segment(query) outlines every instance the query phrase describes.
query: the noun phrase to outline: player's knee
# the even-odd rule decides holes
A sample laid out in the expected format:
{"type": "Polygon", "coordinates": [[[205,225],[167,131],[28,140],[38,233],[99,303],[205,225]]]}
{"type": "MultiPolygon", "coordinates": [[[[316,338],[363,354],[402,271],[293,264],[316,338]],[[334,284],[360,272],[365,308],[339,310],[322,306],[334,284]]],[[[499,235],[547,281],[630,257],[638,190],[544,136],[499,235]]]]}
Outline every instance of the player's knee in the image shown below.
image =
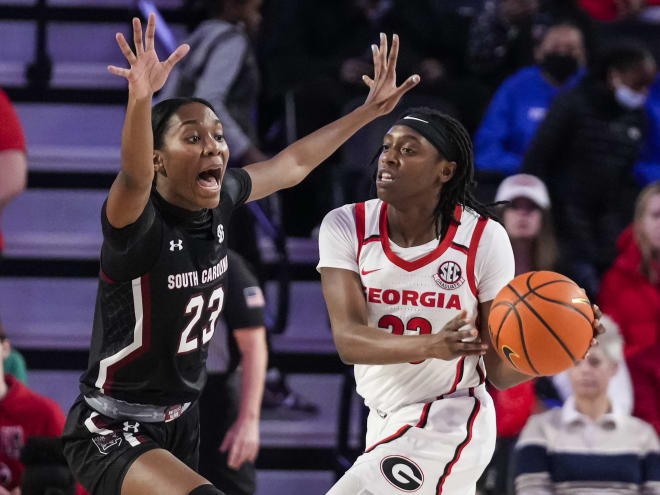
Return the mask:
{"type": "Polygon", "coordinates": [[[204,484],[197,487],[190,492],[189,495],[225,495],[225,493],[216,488],[212,485],[208,484],[204,484]]]}

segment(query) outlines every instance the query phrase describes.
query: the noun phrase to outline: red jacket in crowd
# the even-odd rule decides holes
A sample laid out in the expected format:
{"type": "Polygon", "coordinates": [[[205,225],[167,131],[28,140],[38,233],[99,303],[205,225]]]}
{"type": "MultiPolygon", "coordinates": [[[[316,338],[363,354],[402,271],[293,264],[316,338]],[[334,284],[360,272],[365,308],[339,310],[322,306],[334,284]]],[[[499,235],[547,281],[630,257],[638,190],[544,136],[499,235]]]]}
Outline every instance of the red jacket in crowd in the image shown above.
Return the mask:
{"type": "MultiPolygon", "coordinates": [[[[604,314],[608,315],[619,325],[624,341],[624,353],[627,360],[646,348],[655,344],[660,336],[660,285],[650,283],[640,272],[641,253],[635,241],[632,228],[628,228],[620,236],[617,245],[619,250],[619,254],[612,267],[603,278],[598,300],[599,305],[604,314]]],[[[660,279],[660,266],[656,265],[655,267],[660,279]]]]}
{"type": "MultiPolygon", "coordinates": [[[[616,0],[580,0],[579,4],[581,8],[588,12],[590,16],[599,21],[613,21],[619,19],[621,12],[616,0]]],[[[660,6],[660,0],[646,0],[647,6],[660,6]]]]}
{"type": "Polygon", "coordinates": [[[65,421],[65,416],[57,403],[50,399],[39,395],[32,391],[11,375],[5,375],[5,380],[9,388],[6,395],[0,402],[0,486],[10,490],[18,486],[24,468],[19,459],[20,452],[27,438],[35,435],[56,437],[61,435],[65,421]]]}
{"type": "Polygon", "coordinates": [[[536,398],[533,381],[528,381],[504,390],[497,390],[491,387],[489,391],[493,399],[496,412],[497,423],[497,437],[517,437],[526,423],[529,417],[535,412],[536,402],[536,398]]]}

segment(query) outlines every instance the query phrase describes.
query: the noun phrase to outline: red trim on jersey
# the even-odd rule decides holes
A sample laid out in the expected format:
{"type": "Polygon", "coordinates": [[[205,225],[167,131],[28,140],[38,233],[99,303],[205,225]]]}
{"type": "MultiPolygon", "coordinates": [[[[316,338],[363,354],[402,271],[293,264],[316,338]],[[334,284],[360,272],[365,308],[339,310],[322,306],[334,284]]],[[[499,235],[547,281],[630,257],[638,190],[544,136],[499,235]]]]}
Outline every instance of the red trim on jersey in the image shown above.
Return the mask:
{"type": "Polygon", "coordinates": [[[447,393],[439,397],[443,397],[444,395],[448,395],[456,391],[457,386],[460,382],[462,380],[463,374],[465,355],[459,359],[457,364],[456,373],[455,379],[451,388],[447,393]]]}
{"type": "Polygon", "coordinates": [[[443,494],[443,485],[450,474],[453,467],[458,461],[463,450],[471,440],[474,423],[477,415],[480,409],[480,402],[478,398],[474,396],[474,389],[470,387],[470,396],[475,399],[475,404],[471,412],[467,422],[467,433],[466,437],[457,447],[454,455],[451,461],[446,465],[442,475],[437,484],[437,495],[443,494]]]}
{"type": "Polygon", "coordinates": [[[106,275],[102,269],[100,269],[100,274],[101,278],[107,283],[110,284],[114,284],[115,282],[115,281],[111,279],[106,275]]]}
{"type": "Polygon", "coordinates": [[[365,205],[362,201],[362,203],[355,203],[355,212],[356,232],[358,245],[357,254],[357,262],[359,267],[360,256],[362,248],[364,243],[365,229],[365,205]]]}
{"type": "MultiPolygon", "coordinates": [[[[391,250],[388,232],[387,211],[388,204],[383,202],[381,208],[379,222],[380,237],[383,250],[390,261],[401,268],[409,272],[416,270],[439,258],[447,249],[451,244],[455,235],[458,225],[452,221],[445,237],[433,251],[423,257],[413,261],[407,261],[400,258],[391,250]]],[[[454,213],[454,217],[460,220],[462,212],[461,206],[457,205],[454,213]]]]}
{"type": "Polygon", "coordinates": [[[138,348],[119,361],[109,366],[106,373],[106,379],[102,387],[106,392],[112,389],[114,374],[117,369],[128,364],[136,359],[149,350],[150,346],[151,320],[150,280],[148,273],[141,277],[142,318],[142,345],[138,348]]]}
{"type": "MultiPolygon", "coordinates": [[[[409,425],[404,425],[396,432],[388,437],[376,443],[364,451],[365,453],[369,452],[379,445],[392,441],[402,436],[413,426],[409,425]]],[[[427,422],[430,408],[433,402],[429,402],[424,405],[420,418],[418,422],[415,426],[417,428],[424,428],[427,422]]]]}
{"type": "Polygon", "coordinates": [[[483,371],[481,366],[482,360],[482,358],[480,357],[477,362],[476,369],[479,376],[480,382],[479,380],[479,385],[483,384],[485,382],[486,376],[484,370],[483,371]]]}
{"type": "Polygon", "coordinates": [[[468,252],[467,267],[467,277],[469,286],[474,296],[478,298],[478,292],[475,279],[474,270],[476,255],[479,242],[488,219],[481,216],[478,220],[472,235],[468,252]]]}
{"type": "Polygon", "coordinates": [[[424,428],[428,419],[429,411],[432,404],[432,402],[427,402],[429,403],[426,403],[423,409],[422,414],[419,421],[416,426],[418,428],[424,428]]]}
{"type": "Polygon", "coordinates": [[[468,248],[460,244],[455,243],[451,243],[451,248],[455,249],[467,255],[469,251],[468,248]]]}
{"type": "Polygon", "coordinates": [[[404,425],[392,435],[376,443],[369,448],[364,451],[365,454],[371,451],[379,445],[390,442],[402,436],[413,426],[410,425],[404,425]]]}

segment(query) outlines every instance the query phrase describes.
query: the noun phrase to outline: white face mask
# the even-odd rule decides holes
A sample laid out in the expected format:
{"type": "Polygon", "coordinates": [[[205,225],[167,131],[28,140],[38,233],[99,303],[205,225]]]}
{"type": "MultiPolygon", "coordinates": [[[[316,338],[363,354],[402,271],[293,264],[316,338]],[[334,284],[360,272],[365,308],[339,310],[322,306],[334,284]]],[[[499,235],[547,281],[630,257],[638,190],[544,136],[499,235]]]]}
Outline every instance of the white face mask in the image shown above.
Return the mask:
{"type": "Polygon", "coordinates": [[[647,94],[634,91],[626,85],[621,85],[615,88],[615,97],[618,103],[624,107],[633,110],[643,107],[647,99],[647,94]]]}

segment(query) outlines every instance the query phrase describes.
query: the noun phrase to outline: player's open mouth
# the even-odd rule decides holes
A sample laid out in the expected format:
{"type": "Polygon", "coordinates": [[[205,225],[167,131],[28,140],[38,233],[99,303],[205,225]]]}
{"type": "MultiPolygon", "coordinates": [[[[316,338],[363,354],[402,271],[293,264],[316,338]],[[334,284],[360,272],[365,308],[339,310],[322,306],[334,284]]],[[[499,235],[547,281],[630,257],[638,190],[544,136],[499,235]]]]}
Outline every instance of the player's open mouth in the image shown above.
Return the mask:
{"type": "Polygon", "coordinates": [[[384,170],[380,170],[377,175],[377,181],[376,179],[377,184],[382,185],[389,184],[395,181],[395,179],[393,175],[389,172],[384,170]]]}
{"type": "Polygon", "coordinates": [[[205,189],[215,190],[219,190],[222,177],[222,170],[221,166],[216,168],[208,169],[201,172],[197,177],[197,184],[201,187],[205,189]]]}

